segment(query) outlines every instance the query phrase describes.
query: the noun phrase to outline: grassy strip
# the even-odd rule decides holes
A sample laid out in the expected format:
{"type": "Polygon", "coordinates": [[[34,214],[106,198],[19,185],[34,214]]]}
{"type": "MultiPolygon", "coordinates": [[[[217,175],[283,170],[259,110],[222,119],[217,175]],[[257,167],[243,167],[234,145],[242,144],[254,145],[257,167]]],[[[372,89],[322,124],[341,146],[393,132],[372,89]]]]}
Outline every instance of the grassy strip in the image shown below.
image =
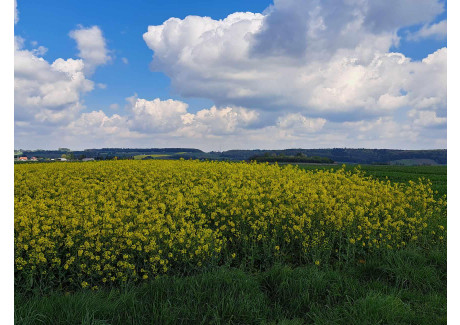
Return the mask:
{"type": "Polygon", "coordinates": [[[28,296],[17,293],[15,297],[15,324],[236,324],[443,324],[447,323],[446,306],[446,268],[446,246],[426,251],[416,248],[388,252],[379,256],[375,255],[364,261],[357,261],[355,265],[336,266],[316,265],[293,268],[286,265],[278,265],[265,272],[253,274],[236,269],[221,268],[197,275],[185,277],[170,276],[158,278],[144,285],[119,289],[103,289],[98,291],[82,290],[68,294],[57,292],[44,296],[28,296]]]}
{"type": "Polygon", "coordinates": [[[148,155],[139,155],[133,156],[133,159],[136,160],[140,160],[147,157],[158,158],[164,157],[168,157],[171,155],[165,154],[152,154],[148,155]]]}
{"type": "MultiPolygon", "coordinates": [[[[439,198],[447,194],[447,166],[389,166],[367,165],[360,165],[360,169],[365,172],[365,174],[376,178],[382,180],[388,179],[392,182],[407,183],[410,181],[416,181],[420,178],[430,179],[432,183],[432,187],[433,191],[439,191],[434,197],[439,198]]],[[[323,170],[328,170],[332,169],[336,170],[342,168],[342,165],[306,165],[298,164],[299,168],[307,170],[314,170],[318,169],[323,170]]],[[[356,165],[346,165],[346,170],[352,170],[358,166],[356,165]]]]}

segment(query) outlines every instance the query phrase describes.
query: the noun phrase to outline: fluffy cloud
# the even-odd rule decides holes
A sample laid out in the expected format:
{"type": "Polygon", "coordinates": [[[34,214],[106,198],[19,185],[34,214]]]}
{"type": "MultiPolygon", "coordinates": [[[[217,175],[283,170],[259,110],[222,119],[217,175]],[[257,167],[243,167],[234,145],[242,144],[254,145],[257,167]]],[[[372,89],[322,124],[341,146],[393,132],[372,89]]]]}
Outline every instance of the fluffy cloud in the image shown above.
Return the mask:
{"type": "Polygon", "coordinates": [[[445,146],[445,130],[439,128],[446,119],[438,117],[429,111],[411,110],[407,115],[412,121],[411,123],[397,122],[391,117],[381,117],[373,119],[348,122],[329,122],[322,118],[307,117],[298,113],[291,113],[278,117],[275,123],[260,127],[253,127],[260,117],[258,112],[240,107],[229,107],[202,109],[194,113],[189,112],[187,104],[177,100],[143,99],[133,96],[128,99],[127,116],[116,115],[108,116],[102,111],[83,113],[80,118],[59,130],[62,139],[67,139],[69,143],[77,143],[76,138],[85,139],[85,143],[91,143],[98,139],[99,145],[118,146],[123,143],[129,146],[187,146],[196,147],[206,150],[241,148],[329,147],[344,146],[350,147],[407,148],[420,148],[420,141],[430,140],[430,134],[425,132],[428,128],[435,133],[438,142],[430,141],[423,147],[445,146]]]}
{"type": "Polygon", "coordinates": [[[309,118],[305,117],[298,113],[294,114],[292,113],[278,119],[278,124],[281,129],[289,129],[301,134],[306,132],[309,133],[313,133],[318,131],[322,129],[326,122],[326,120],[322,118],[309,118]]]}
{"type": "Polygon", "coordinates": [[[65,60],[60,58],[51,63],[38,56],[37,51],[31,51],[22,49],[23,42],[21,38],[16,38],[14,67],[15,73],[15,121],[35,121],[40,123],[53,124],[67,122],[73,119],[83,106],[80,99],[81,94],[91,91],[94,87],[94,83],[86,78],[83,72],[84,68],[84,62],[80,60],[69,59],[65,60]]]}
{"type": "Polygon", "coordinates": [[[410,65],[408,71],[406,72],[408,76],[405,80],[404,85],[408,92],[406,96],[410,99],[410,106],[418,109],[433,110],[446,115],[447,101],[447,48],[442,48],[431,54],[420,62],[415,62],[410,65]]]}
{"type": "Polygon", "coordinates": [[[354,122],[347,122],[343,123],[344,130],[348,130],[348,134],[353,134],[356,136],[356,140],[360,141],[377,142],[388,141],[394,139],[398,141],[402,138],[407,142],[416,141],[418,134],[410,125],[397,123],[391,117],[385,117],[370,121],[363,120],[354,122]]]}
{"type": "Polygon", "coordinates": [[[182,134],[193,137],[212,137],[221,136],[238,133],[244,133],[244,129],[248,127],[258,119],[258,113],[254,111],[239,107],[231,107],[217,108],[214,106],[209,109],[203,109],[194,114],[188,113],[181,116],[184,126],[178,131],[182,134]]]}
{"type": "Polygon", "coordinates": [[[79,51],[78,56],[85,61],[85,71],[87,74],[91,74],[97,66],[102,65],[108,63],[111,59],[109,52],[106,46],[106,42],[103,36],[102,32],[98,26],[94,26],[86,28],[80,25],[79,28],[70,32],[69,36],[75,40],[79,51]]]}
{"type": "MultiPolygon", "coordinates": [[[[112,147],[127,146],[131,146],[136,141],[144,136],[128,129],[127,117],[121,116],[115,113],[111,116],[107,116],[102,110],[80,114],[76,119],[53,130],[53,133],[47,137],[46,146],[57,147],[64,143],[71,148],[112,147]]],[[[35,139],[29,139],[28,143],[34,143],[35,139]]]]}
{"type": "Polygon", "coordinates": [[[412,118],[414,119],[414,125],[416,126],[427,127],[434,127],[445,126],[447,123],[447,118],[445,117],[441,117],[437,116],[436,112],[432,111],[423,111],[411,110],[408,115],[412,118]]]}
{"type": "MultiPolygon", "coordinates": [[[[95,83],[87,78],[88,74],[94,71],[97,65],[107,62],[108,58],[105,42],[98,26],[86,29],[81,28],[70,33],[77,42],[81,59],[68,59],[58,58],[53,62],[49,62],[42,57],[48,49],[34,42],[30,43],[37,48],[29,50],[24,48],[24,39],[15,35],[14,58],[14,65],[15,75],[14,79],[15,95],[15,131],[17,135],[31,136],[51,134],[61,127],[65,126],[81,117],[81,111],[85,109],[81,96],[95,89],[95,83]]],[[[98,88],[105,88],[104,84],[98,83],[98,88]]]]}
{"type": "Polygon", "coordinates": [[[124,116],[117,114],[110,116],[100,110],[82,114],[69,124],[61,126],[55,130],[54,136],[68,144],[79,146],[77,139],[86,143],[84,144],[96,143],[97,145],[118,146],[122,144],[129,146],[144,145],[151,147],[153,143],[158,146],[167,146],[171,145],[180,146],[192,145],[202,147],[208,144],[200,143],[200,139],[219,139],[225,141],[230,138],[236,139],[246,132],[246,127],[258,119],[256,112],[239,107],[231,107],[202,109],[193,114],[187,111],[188,105],[181,101],[169,99],[165,100],[155,99],[149,100],[133,97],[127,98],[128,104],[125,108],[128,114],[124,116]]]}
{"type": "Polygon", "coordinates": [[[209,109],[202,109],[195,113],[188,112],[188,104],[181,101],[169,99],[167,100],[161,100],[158,98],[151,100],[141,99],[134,96],[127,99],[129,103],[127,107],[128,115],[128,124],[131,129],[146,134],[155,134],[164,133],[173,136],[203,137],[204,136],[216,136],[234,133],[256,121],[258,115],[256,112],[239,107],[231,107],[217,108],[214,106],[209,109]]]}
{"type": "Polygon", "coordinates": [[[430,22],[438,15],[445,11],[443,1],[435,0],[370,0],[368,1],[356,0],[354,1],[346,1],[346,2],[364,6],[366,11],[365,26],[370,28],[375,32],[388,30],[390,31],[405,26],[409,26],[426,22],[430,22]]]}
{"type": "Polygon", "coordinates": [[[127,99],[130,104],[128,106],[128,110],[131,114],[131,118],[130,123],[132,128],[147,133],[156,133],[172,131],[178,128],[182,123],[181,116],[187,113],[187,104],[180,101],[170,99],[163,101],[158,98],[151,101],[145,99],[141,99],[134,97],[127,99]]]}
{"type": "Polygon", "coordinates": [[[102,111],[93,111],[89,113],[84,113],[77,119],[64,128],[74,135],[84,136],[90,135],[98,137],[110,135],[121,137],[128,135],[131,135],[127,127],[127,119],[117,114],[109,117],[102,111]]]}
{"type": "Polygon", "coordinates": [[[151,67],[168,75],[175,90],[182,96],[209,98],[214,102],[213,106],[192,111],[185,102],[172,99],[145,99],[130,96],[124,110],[113,103],[110,108],[119,110],[111,116],[101,110],[85,111],[82,95],[104,84],[95,84],[88,78],[96,67],[108,63],[112,57],[99,27],[80,27],[69,34],[77,43],[79,59],[58,59],[51,63],[42,58],[47,48],[35,46],[33,50],[24,50],[22,38],[15,37],[15,130],[17,137],[29,147],[41,143],[78,148],[84,147],[119,146],[197,147],[206,150],[242,148],[330,147],[429,148],[446,146],[446,118],[447,48],[441,48],[420,61],[389,51],[399,43],[398,31],[403,27],[417,25],[424,26],[407,38],[420,39],[443,34],[445,22],[433,23],[434,18],[445,9],[438,0],[277,0],[263,13],[233,13],[221,21],[207,17],[189,16],[183,19],[170,18],[161,25],[149,27],[143,38],[154,54],[151,67]]]}
{"type": "Polygon", "coordinates": [[[386,51],[396,40],[394,31],[405,23],[409,25],[434,16],[440,11],[433,7],[427,8],[425,5],[434,1],[420,1],[420,6],[416,6],[416,1],[364,1],[360,0],[350,1],[324,0],[275,0],[273,6],[269,8],[268,13],[264,18],[260,29],[254,35],[252,47],[252,53],[267,56],[291,56],[312,59],[323,59],[332,55],[339,49],[353,49],[359,46],[371,47],[375,50],[386,51]],[[378,43],[372,42],[376,38],[380,38],[378,43]],[[400,10],[393,9],[400,6],[400,10]],[[383,16],[382,11],[387,11],[383,16]]]}
{"type": "Polygon", "coordinates": [[[426,25],[428,24],[423,25],[421,29],[420,29],[416,32],[407,36],[407,39],[412,40],[419,40],[424,38],[428,38],[445,39],[447,35],[447,20],[444,20],[437,23],[435,23],[431,25],[426,25]]]}
{"type": "Polygon", "coordinates": [[[445,102],[446,94],[445,81],[438,84],[420,85],[434,76],[438,80],[444,78],[446,49],[438,51],[421,62],[412,60],[399,53],[390,53],[389,49],[398,43],[397,30],[403,27],[431,21],[444,10],[442,4],[437,0],[369,1],[365,0],[313,1],[276,0],[265,14],[235,13],[222,20],[214,20],[208,17],[189,16],[183,19],[172,18],[157,26],[149,26],[144,36],[145,43],[154,51],[152,68],[166,73],[171,79],[173,87],[183,96],[205,97],[213,100],[218,106],[236,106],[251,107],[259,110],[297,113],[334,120],[343,119],[356,120],[394,114],[396,110],[412,105],[421,106],[429,102],[438,107],[445,102]]]}
{"type": "Polygon", "coordinates": [[[415,147],[427,139],[425,129],[437,126],[439,130],[430,141],[444,144],[445,132],[447,64],[447,48],[442,48],[418,62],[400,53],[390,52],[390,48],[399,44],[398,32],[401,28],[420,24],[424,25],[418,34],[423,37],[442,32],[445,23],[432,24],[433,20],[445,10],[442,2],[435,0],[308,0],[276,0],[263,14],[247,13],[235,13],[222,20],[214,20],[208,17],[189,16],[183,19],[172,18],[157,26],[149,26],[144,38],[147,45],[154,53],[151,68],[169,75],[174,89],[184,96],[211,98],[220,107],[250,106],[259,117],[253,126],[240,131],[245,141],[259,145],[265,141],[275,146],[282,144],[296,146],[380,146],[401,147],[401,136],[405,140],[403,145],[415,147]]]}

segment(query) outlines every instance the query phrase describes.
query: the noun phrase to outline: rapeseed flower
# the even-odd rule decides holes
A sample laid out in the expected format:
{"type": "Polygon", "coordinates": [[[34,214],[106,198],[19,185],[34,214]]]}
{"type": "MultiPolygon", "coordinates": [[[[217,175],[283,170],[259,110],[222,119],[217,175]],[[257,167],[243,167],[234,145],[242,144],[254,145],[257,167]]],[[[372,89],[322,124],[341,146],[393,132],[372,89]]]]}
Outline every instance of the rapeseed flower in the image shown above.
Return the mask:
{"type": "Polygon", "coordinates": [[[379,181],[360,172],[332,171],[305,171],[295,167],[250,163],[179,161],[105,161],[92,164],[71,163],[53,164],[15,165],[15,218],[14,222],[15,258],[15,270],[18,284],[32,277],[45,278],[58,287],[63,280],[85,287],[97,288],[105,284],[117,284],[154,278],[161,274],[177,272],[188,266],[200,267],[211,264],[219,265],[231,259],[233,265],[250,260],[257,264],[275,258],[294,263],[319,263],[332,254],[366,254],[379,249],[396,249],[410,244],[443,242],[446,235],[446,198],[434,200],[430,182],[424,180],[403,184],[379,181]]]}

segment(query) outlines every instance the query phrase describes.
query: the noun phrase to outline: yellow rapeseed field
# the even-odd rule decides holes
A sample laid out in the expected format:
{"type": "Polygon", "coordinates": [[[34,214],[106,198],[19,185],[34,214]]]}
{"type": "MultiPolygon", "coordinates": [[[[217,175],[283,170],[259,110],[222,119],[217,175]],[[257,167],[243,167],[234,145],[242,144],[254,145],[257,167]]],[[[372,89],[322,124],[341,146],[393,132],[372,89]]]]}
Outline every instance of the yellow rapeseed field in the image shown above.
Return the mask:
{"type": "Polygon", "coordinates": [[[333,259],[348,258],[379,250],[395,249],[414,244],[427,244],[445,241],[446,200],[434,200],[429,181],[412,182],[407,185],[380,181],[364,176],[361,172],[329,171],[306,171],[290,166],[244,163],[181,161],[130,161],[15,165],[15,278],[18,283],[31,283],[42,280],[56,286],[81,286],[96,289],[100,286],[140,281],[171,272],[185,272],[213,265],[232,265],[249,264],[256,266],[274,261],[321,264],[333,259]]]}

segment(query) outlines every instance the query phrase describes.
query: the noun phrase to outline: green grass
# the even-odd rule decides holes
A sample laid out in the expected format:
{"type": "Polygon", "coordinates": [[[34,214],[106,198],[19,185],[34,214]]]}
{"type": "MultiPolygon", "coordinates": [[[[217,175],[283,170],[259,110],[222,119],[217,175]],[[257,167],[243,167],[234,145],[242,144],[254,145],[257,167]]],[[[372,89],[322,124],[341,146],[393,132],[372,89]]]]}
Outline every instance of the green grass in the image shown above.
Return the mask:
{"type": "Polygon", "coordinates": [[[201,274],[185,277],[170,276],[156,279],[145,285],[120,289],[106,289],[95,292],[84,290],[68,294],[55,292],[45,296],[28,297],[20,294],[15,295],[15,324],[22,324],[431,324],[446,324],[446,250],[442,247],[430,251],[413,248],[374,256],[362,263],[338,266],[308,266],[293,268],[286,265],[278,265],[264,272],[253,274],[236,269],[220,268],[201,274]]]}
{"type": "MultiPolygon", "coordinates": [[[[104,288],[98,291],[82,290],[70,293],[59,291],[31,294],[15,293],[15,324],[192,324],[282,324],[286,325],[305,324],[447,324],[447,248],[445,244],[427,249],[412,247],[397,251],[389,251],[369,256],[364,260],[344,264],[294,267],[287,265],[277,265],[263,272],[221,267],[190,276],[170,276],[154,279],[143,285],[120,288],[104,288]]],[[[440,196],[447,194],[447,166],[360,166],[366,173],[380,179],[406,183],[410,180],[417,181],[419,177],[429,178],[440,196]]],[[[342,166],[300,165],[303,169],[336,169],[342,166]]],[[[356,166],[348,165],[347,170],[356,166]]]]}
{"type": "MultiPolygon", "coordinates": [[[[447,166],[401,166],[379,165],[360,165],[360,169],[366,173],[367,175],[375,177],[381,180],[385,180],[387,179],[393,182],[407,183],[409,180],[416,181],[420,178],[428,179],[433,183],[432,187],[434,191],[438,191],[437,198],[447,194],[447,166]]],[[[325,169],[334,169],[334,170],[342,168],[342,165],[305,165],[299,164],[298,167],[306,170],[325,169]]],[[[346,170],[352,170],[359,165],[346,165],[346,170]]]]}
{"type": "Polygon", "coordinates": [[[140,160],[147,157],[158,158],[166,157],[170,157],[170,155],[166,154],[151,154],[147,155],[139,155],[133,156],[133,159],[136,160],[140,160]]]}

